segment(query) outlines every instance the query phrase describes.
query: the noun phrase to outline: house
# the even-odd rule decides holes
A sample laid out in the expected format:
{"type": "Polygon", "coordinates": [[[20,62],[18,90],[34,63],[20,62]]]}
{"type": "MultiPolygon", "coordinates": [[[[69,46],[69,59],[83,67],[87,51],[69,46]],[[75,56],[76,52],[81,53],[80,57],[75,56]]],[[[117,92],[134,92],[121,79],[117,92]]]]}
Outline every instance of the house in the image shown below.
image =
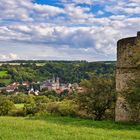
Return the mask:
{"type": "Polygon", "coordinates": [[[33,86],[28,92],[28,95],[32,95],[30,94],[38,96],[39,94],[39,90],[34,90],[33,86]]]}
{"type": "Polygon", "coordinates": [[[19,82],[15,82],[5,87],[0,88],[0,92],[4,91],[9,92],[13,92],[19,89],[19,86],[22,86],[20,85],[24,86],[29,87],[29,84],[31,84],[27,82],[23,82],[21,85],[19,82]]]}
{"type": "Polygon", "coordinates": [[[45,89],[52,90],[56,91],[56,90],[60,89],[60,82],[58,77],[56,78],[55,78],[44,81],[40,84],[40,88],[41,90],[47,88],[45,89]]]}
{"type": "Polygon", "coordinates": [[[36,90],[32,87],[28,92],[29,96],[30,95],[32,94],[38,96],[39,94],[39,90],[36,90]]]}
{"type": "Polygon", "coordinates": [[[50,80],[45,80],[47,81],[43,81],[40,85],[40,89],[43,90],[41,89],[46,89],[47,87],[48,90],[52,90],[52,82],[51,84],[50,80]]]}
{"type": "Polygon", "coordinates": [[[29,87],[30,85],[31,84],[27,81],[23,82],[22,81],[22,86],[24,86],[29,87]]]}
{"type": "Polygon", "coordinates": [[[0,87],[0,92],[4,91],[5,89],[5,87],[0,87]]]}
{"type": "Polygon", "coordinates": [[[18,86],[21,85],[17,82],[15,82],[11,84],[6,87],[5,87],[2,89],[8,92],[13,92],[18,89],[18,86]]]}

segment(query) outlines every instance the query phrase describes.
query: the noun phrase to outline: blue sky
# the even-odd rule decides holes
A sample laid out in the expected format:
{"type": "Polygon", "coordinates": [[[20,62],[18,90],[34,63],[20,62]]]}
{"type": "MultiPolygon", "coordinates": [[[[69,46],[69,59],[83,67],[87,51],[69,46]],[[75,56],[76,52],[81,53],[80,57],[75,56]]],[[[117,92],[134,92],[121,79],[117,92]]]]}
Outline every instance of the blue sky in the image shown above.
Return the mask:
{"type": "Polygon", "coordinates": [[[119,39],[130,36],[135,36],[136,32],[140,30],[140,1],[136,0],[69,0],[5,0],[1,0],[0,3],[0,60],[28,59],[63,60],[82,60],[93,61],[112,60],[116,60],[116,44],[119,39]]]}

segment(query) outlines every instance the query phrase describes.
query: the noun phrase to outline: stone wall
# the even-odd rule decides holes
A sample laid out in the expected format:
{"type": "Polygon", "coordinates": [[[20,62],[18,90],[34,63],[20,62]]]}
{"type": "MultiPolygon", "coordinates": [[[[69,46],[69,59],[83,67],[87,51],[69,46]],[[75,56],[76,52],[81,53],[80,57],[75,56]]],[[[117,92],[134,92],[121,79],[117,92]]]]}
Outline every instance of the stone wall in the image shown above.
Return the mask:
{"type": "Polygon", "coordinates": [[[136,75],[140,75],[140,71],[139,66],[138,66],[136,61],[135,60],[135,52],[139,47],[140,49],[140,44],[138,44],[140,40],[140,33],[139,31],[136,37],[132,37],[119,40],[117,44],[117,60],[116,77],[116,89],[118,94],[117,97],[116,107],[115,114],[115,120],[118,121],[131,121],[132,115],[130,112],[131,112],[131,110],[128,104],[124,98],[124,94],[127,94],[127,92],[126,92],[128,88],[128,82],[132,80],[133,79],[135,79],[136,75]]]}

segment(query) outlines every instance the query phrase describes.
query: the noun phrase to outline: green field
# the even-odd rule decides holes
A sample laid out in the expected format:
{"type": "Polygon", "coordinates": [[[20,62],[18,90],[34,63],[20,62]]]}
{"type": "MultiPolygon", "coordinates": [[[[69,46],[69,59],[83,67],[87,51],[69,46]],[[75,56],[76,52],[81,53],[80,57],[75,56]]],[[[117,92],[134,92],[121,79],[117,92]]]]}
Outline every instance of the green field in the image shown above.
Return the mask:
{"type": "Polygon", "coordinates": [[[60,117],[56,117],[46,116],[48,117],[29,118],[17,117],[19,118],[13,117],[0,117],[0,140],[140,140],[140,125],[124,124],[109,122],[101,121],[103,122],[97,122],[90,120],[86,120],[70,118],[60,117]]]}
{"type": "Polygon", "coordinates": [[[0,83],[5,83],[3,84],[7,85],[11,83],[11,79],[0,79],[0,83]]]}
{"type": "Polygon", "coordinates": [[[7,85],[11,83],[11,79],[6,79],[6,76],[8,76],[8,72],[6,71],[0,71],[0,83],[5,83],[3,84],[7,85]]]}
{"type": "Polygon", "coordinates": [[[0,78],[3,77],[7,76],[7,74],[8,76],[7,71],[0,71],[0,78]]]}

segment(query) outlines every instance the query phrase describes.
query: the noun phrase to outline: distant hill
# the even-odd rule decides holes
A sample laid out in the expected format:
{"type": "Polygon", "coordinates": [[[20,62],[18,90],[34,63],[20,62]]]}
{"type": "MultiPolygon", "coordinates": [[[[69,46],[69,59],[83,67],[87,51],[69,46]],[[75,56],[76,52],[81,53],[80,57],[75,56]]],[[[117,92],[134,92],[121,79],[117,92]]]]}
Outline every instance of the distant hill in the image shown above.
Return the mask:
{"type": "MultiPolygon", "coordinates": [[[[114,61],[103,61],[97,62],[77,61],[56,61],[36,60],[34,61],[30,60],[13,60],[15,61],[10,61],[0,62],[1,66],[0,67],[0,71],[7,71],[9,81],[20,81],[18,82],[24,81],[41,81],[50,78],[54,77],[52,76],[59,77],[62,83],[73,83],[78,82],[78,84],[81,80],[82,79],[89,79],[90,75],[93,73],[95,73],[99,75],[112,75],[114,74],[116,62],[114,61]]],[[[0,77],[0,82],[2,81],[2,77],[0,77]]]]}

